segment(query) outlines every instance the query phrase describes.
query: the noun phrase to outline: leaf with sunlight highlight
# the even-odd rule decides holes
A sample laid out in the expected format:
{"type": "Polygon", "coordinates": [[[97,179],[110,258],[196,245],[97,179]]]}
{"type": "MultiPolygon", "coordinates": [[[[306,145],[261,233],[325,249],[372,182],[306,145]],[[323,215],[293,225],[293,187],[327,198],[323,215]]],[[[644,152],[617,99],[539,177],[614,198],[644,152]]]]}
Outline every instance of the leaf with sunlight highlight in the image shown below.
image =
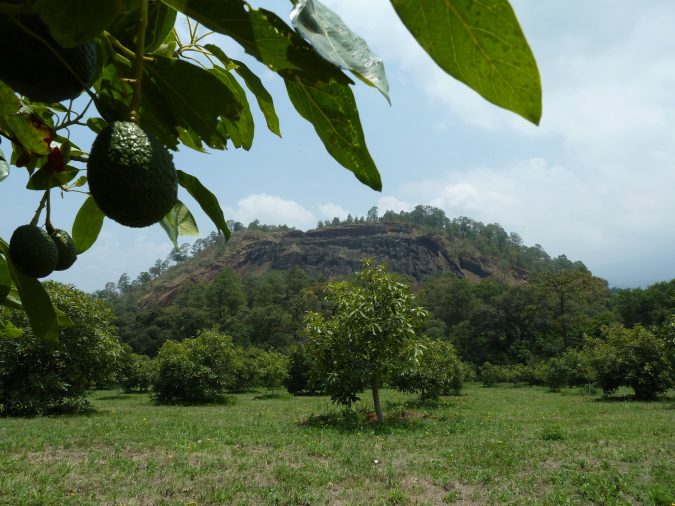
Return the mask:
{"type": "Polygon", "coordinates": [[[389,87],[382,59],[372,53],[365,40],[353,32],[343,21],[340,17],[317,0],[299,0],[292,9],[290,16],[292,24],[296,29],[312,46],[323,58],[337,66],[351,71],[366,83],[377,88],[389,101],[388,91],[389,87]]]}

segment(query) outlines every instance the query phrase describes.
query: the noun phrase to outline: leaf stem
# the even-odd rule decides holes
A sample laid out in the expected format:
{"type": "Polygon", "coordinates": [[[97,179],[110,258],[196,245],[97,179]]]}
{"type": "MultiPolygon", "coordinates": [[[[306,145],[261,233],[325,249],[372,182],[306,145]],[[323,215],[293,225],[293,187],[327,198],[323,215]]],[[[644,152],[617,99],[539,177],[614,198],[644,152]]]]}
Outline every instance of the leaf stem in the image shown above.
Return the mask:
{"type": "Polygon", "coordinates": [[[148,22],[148,0],[141,0],[141,11],[138,29],[136,50],[135,52],[134,93],[129,116],[131,121],[138,122],[141,103],[142,84],[145,46],[145,35],[148,22]]]}

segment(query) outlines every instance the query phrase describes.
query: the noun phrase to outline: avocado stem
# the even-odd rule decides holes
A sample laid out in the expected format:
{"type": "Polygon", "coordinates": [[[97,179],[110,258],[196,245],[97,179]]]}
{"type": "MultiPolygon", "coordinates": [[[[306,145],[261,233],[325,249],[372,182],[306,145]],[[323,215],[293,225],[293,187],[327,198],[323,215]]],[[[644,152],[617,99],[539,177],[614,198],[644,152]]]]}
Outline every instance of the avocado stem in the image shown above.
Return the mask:
{"type": "Polygon", "coordinates": [[[134,122],[138,122],[140,118],[139,114],[141,105],[142,85],[144,61],[145,43],[145,35],[148,22],[148,0],[141,0],[141,7],[140,18],[138,28],[136,51],[135,52],[134,93],[129,116],[130,120],[134,122]]]}
{"type": "Polygon", "coordinates": [[[31,225],[36,226],[39,220],[42,210],[43,209],[44,209],[47,202],[48,198],[49,191],[47,190],[43,196],[38,207],[35,212],[34,216],[30,223],[31,225]]]}

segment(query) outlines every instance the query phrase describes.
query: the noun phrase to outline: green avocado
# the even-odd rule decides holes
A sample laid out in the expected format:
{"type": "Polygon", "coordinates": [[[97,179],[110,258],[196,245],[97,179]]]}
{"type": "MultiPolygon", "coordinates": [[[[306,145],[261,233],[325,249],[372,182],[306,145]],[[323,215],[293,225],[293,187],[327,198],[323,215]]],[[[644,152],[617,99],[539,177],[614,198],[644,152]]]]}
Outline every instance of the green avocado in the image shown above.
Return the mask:
{"type": "Polygon", "coordinates": [[[67,232],[59,229],[55,229],[49,235],[56,245],[58,250],[58,261],[55,270],[60,271],[68,269],[73,265],[77,258],[77,252],[71,237],[67,232]]]}
{"type": "Polygon", "coordinates": [[[155,137],[133,122],[113,122],[101,131],[93,143],[87,164],[90,193],[103,213],[121,224],[132,227],[143,227],[158,222],[172,210],[177,198],[177,177],[171,154],[155,137]]]}
{"type": "Polygon", "coordinates": [[[9,257],[16,268],[25,275],[31,277],[39,278],[47,276],[53,272],[57,264],[59,259],[57,246],[47,232],[37,226],[31,225],[22,225],[15,230],[10,240],[9,249],[9,257]]]}
{"type": "Polygon", "coordinates": [[[0,79],[15,91],[34,101],[49,103],[56,102],[77,97],[84,89],[89,88],[96,78],[97,64],[97,50],[95,42],[90,41],[72,48],[64,48],[54,41],[45,25],[36,16],[0,16],[0,47],[2,47],[2,59],[0,63],[0,79]]]}

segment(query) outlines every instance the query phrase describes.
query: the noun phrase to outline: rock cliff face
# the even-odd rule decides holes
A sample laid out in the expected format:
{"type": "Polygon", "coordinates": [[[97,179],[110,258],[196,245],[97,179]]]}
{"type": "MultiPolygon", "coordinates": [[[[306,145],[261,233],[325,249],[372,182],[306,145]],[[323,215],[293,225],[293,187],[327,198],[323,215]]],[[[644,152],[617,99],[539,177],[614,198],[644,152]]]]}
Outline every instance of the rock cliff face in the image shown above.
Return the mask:
{"type": "Polygon", "coordinates": [[[224,268],[232,268],[241,273],[259,273],[298,267],[310,273],[320,274],[329,278],[348,275],[359,269],[361,260],[366,257],[373,257],[379,261],[385,261],[390,271],[405,275],[420,280],[428,276],[444,272],[452,272],[458,277],[476,281],[487,278],[497,279],[512,284],[525,283],[527,274],[523,271],[503,271],[476,253],[459,244],[454,244],[439,235],[427,233],[418,227],[395,224],[379,224],[342,225],[304,232],[297,231],[258,234],[249,232],[225,245],[223,249],[214,256],[209,252],[208,262],[198,255],[176,274],[153,286],[145,300],[146,304],[170,304],[183,283],[190,282],[202,283],[211,281],[224,268]]]}

